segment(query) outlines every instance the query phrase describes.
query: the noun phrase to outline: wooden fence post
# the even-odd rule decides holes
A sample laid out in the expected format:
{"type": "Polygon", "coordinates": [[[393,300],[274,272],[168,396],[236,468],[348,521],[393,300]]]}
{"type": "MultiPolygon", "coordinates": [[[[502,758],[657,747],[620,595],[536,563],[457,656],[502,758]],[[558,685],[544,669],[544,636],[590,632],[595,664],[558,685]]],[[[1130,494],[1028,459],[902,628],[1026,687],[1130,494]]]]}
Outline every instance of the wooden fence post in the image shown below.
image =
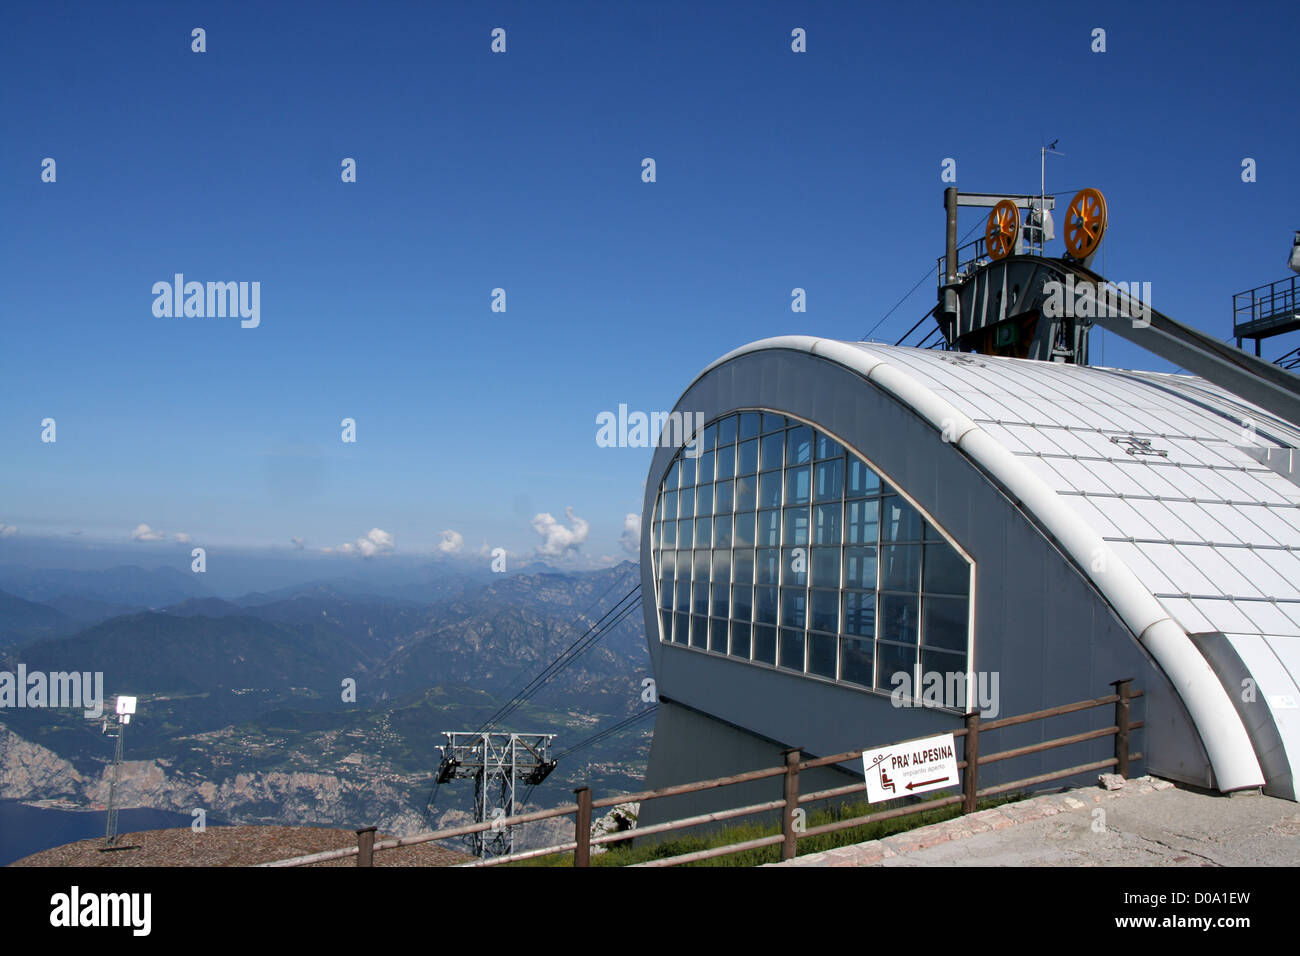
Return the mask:
{"type": "Polygon", "coordinates": [[[592,807],[592,794],[589,787],[584,786],[575,790],[578,808],[576,813],[574,863],[574,867],[588,867],[590,863],[590,838],[592,807]]]}
{"type": "Polygon", "coordinates": [[[369,826],[355,831],[358,837],[358,844],[357,867],[368,867],[373,866],[373,849],[375,841],[376,826],[369,826]]]}
{"type": "Polygon", "coordinates": [[[975,711],[966,715],[965,720],[966,733],[965,737],[964,756],[966,764],[963,785],[964,800],[962,807],[963,814],[975,813],[977,805],[980,713],[975,711]]]}
{"type": "Polygon", "coordinates": [[[1115,712],[1115,724],[1117,728],[1115,739],[1115,754],[1117,761],[1116,772],[1122,777],[1127,779],[1129,775],[1130,731],[1130,685],[1132,678],[1112,682],[1118,696],[1115,712]]]}
{"type": "Polygon", "coordinates": [[[799,785],[799,765],[801,758],[801,747],[784,751],[785,763],[784,792],[782,860],[790,860],[796,857],[798,833],[795,826],[795,814],[798,809],[799,785]]]}

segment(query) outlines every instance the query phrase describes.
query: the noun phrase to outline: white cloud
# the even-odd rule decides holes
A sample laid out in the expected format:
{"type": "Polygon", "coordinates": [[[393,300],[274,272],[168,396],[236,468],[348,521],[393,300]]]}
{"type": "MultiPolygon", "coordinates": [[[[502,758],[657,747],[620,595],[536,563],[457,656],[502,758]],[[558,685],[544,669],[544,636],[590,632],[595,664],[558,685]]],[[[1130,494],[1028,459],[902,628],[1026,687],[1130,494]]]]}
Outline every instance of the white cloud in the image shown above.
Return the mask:
{"type": "Polygon", "coordinates": [[[0,538],[9,537],[18,534],[18,529],[13,526],[0,523],[0,538]]]}
{"type": "Polygon", "coordinates": [[[623,530],[620,540],[623,550],[630,554],[639,554],[641,527],[641,515],[628,512],[625,517],[623,530]]]}
{"type": "Polygon", "coordinates": [[[174,542],[186,544],[192,543],[192,537],[187,533],[175,533],[173,536],[174,542]]]}
{"type": "Polygon", "coordinates": [[[543,542],[537,549],[538,555],[561,556],[571,551],[577,552],[588,537],[589,523],[576,516],[572,507],[567,507],[564,512],[572,524],[572,528],[566,527],[548,513],[540,513],[533,518],[531,524],[535,531],[543,538],[543,542]]]}
{"type": "Polygon", "coordinates": [[[293,545],[295,550],[303,550],[305,546],[305,542],[303,538],[295,536],[291,538],[291,542],[293,545]]]}
{"type": "Polygon", "coordinates": [[[464,540],[462,535],[454,530],[447,529],[440,532],[442,540],[438,543],[438,550],[444,553],[457,553],[461,551],[464,545],[464,540]]]}
{"type": "Polygon", "coordinates": [[[392,534],[377,528],[373,528],[364,536],[359,538],[354,542],[345,543],[334,548],[326,547],[321,548],[322,553],[358,554],[367,558],[393,550],[394,544],[394,538],[392,534]]]}
{"type": "Polygon", "coordinates": [[[161,532],[156,532],[148,525],[144,523],[140,523],[130,534],[131,541],[143,541],[148,542],[161,541],[165,539],[165,534],[161,532]]]}

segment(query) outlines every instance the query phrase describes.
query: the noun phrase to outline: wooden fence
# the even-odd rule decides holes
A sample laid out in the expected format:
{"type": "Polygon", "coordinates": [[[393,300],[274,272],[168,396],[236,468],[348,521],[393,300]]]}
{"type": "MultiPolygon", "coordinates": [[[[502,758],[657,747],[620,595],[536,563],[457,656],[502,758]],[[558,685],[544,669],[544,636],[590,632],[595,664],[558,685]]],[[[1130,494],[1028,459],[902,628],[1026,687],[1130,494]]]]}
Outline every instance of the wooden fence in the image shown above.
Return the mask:
{"type": "Polygon", "coordinates": [[[865,781],[808,793],[800,793],[799,782],[801,772],[858,759],[874,746],[804,761],[799,748],[785,751],[783,765],[702,781],[596,799],[588,786],[575,790],[575,802],[540,811],[376,842],[376,827],[358,829],[358,846],[270,862],[261,866],[297,867],[356,855],[358,866],[372,866],[374,853],[574,814],[576,839],[569,842],[494,858],[476,860],[461,866],[484,867],[572,851],[574,866],[590,866],[591,847],[781,809],[782,833],[646,862],[635,866],[658,867],[689,863],[767,846],[780,845],[782,859],[794,859],[800,839],[961,803],[962,814],[975,812],[979,798],[1015,791],[1094,770],[1112,769],[1128,778],[1130,763],[1143,755],[1130,752],[1131,734],[1145,725],[1130,718],[1130,703],[1144,694],[1130,689],[1131,678],[1113,682],[1114,694],[985,722],[977,712],[964,716],[964,726],[952,731],[954,738],[964,739],[963,758],[956,766],[963,772],[962,793],[806,828],[798,826],[796,810],[803,804],[849,796],[866,790],[865,781]],[[782,798],[693,816],[592,838],[590,831],[593,811],[625,803],[640,802],[710,790],[779,776],[784,777],[782,798]],[[1106,737],[1114,737],[1114,756],[984,788],[979,785],[979,768],[993,763],[1106,737]],[[1097,729],[991,753],[981,751],[981,734],[1110,705],[1114,706],[1113,724],[1097,729]]]}

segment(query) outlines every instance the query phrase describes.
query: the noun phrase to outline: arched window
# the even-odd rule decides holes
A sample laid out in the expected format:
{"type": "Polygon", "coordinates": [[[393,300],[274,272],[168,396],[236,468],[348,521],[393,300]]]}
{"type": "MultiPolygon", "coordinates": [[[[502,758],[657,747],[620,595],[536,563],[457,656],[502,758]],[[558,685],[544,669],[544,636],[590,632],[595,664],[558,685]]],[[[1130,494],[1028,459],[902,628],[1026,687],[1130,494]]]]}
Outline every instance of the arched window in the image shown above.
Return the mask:
{"type": "MultiPolygon", "coordinates": [[[[758,410],[731,414],[709,423],[674,459],[659,490],[651,530],[661,641],[888,693],[903,685],[895,675],[906,674],[906,688],[917,688],[924,675],[965,673],[968,664],[970,565],[921,514],[859,457],[808,423],[758,410]]],[[[944,701],[960,709],[965,701],[944,701]]]]}

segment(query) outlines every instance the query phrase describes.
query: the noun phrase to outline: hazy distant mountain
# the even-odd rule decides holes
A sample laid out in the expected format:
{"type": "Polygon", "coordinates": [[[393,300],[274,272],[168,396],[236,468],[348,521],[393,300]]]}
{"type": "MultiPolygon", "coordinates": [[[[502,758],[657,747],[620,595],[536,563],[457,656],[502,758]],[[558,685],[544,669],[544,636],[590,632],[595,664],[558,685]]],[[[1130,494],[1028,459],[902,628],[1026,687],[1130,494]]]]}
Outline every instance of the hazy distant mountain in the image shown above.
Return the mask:
{"type": "Polygon", "coordinates": [[[76,629],[78,623],[56,609],[40,603],[28,601],[0,590],[0,647],[8,645],[15,646],[42,639],[62,635],[76,629]]]}
{"type": "MultiPolygon", "coordinates": [[[[584,634],[638,582],[635,564],[597,571],[496,574],[428,604],[352,591],[344,579],[287,589],[289,594],[246,595],[238,603],[209,596],[186,596],[158,610],[122,615],[66,635],[30,641],[12,651],[32,671],[104,671],[104,697],[133,692],[142,699],[129,741],[133,760],[156,761],[140,799],[162,807],[171,798],[192,806],[195,787],[217,786],[222,795],[211,805],[235,819],[353,821],[422,812],[443,729],[471,730],[584,634]],[[332,804],[341,781],[356,789],[346,810],[332,804]],[[356,701],[339,692],[346,678],[356,679],[356,701]],[[290,778],[303,791],[291,798],[280,790],[290,778]],[[164,789],[184,785],[186,795],[163,798],[164,789]],[[271,781],[264,794],[251,781],[271,781]]],[[[509,719],[500,729],[557,733],[567,745],[643,707],[640,680],[649,673],[641,612],[637,609],[509,719]]],[[[79,772],[99,780],[109,753],[97,721],[85,721],[80,712],[14,708],[0,713],[0,727],[71,762],[79,772]]],[[[586,777],[587,762],[600,766],[590,779],[626,789],[637,782],[644,757],[644,728],[597,743],[566,771],[586,777]]],[[[10,618],[38,628],[58,621],[57,611],[11,597],[10,618]]],[[[0,796],[51,797],[58,790],[0,774],[0,796]]],[[[557,799],[573,783],[555,775],[557,799]]]]}
{"type": "Polygon", "coordinates": [[[159,607],[179,602],[188,598],[209,596],[210,592],[199,581],[199,575],[166,567],[150,570],[137,566],[127,565],[101,570],[76,570],[34,569],[19,565],[0,566],[0,589],[30,601],[43,602],[48,599],[65,597],[86,598],[113,604],[149,607],[159,607]]]}

